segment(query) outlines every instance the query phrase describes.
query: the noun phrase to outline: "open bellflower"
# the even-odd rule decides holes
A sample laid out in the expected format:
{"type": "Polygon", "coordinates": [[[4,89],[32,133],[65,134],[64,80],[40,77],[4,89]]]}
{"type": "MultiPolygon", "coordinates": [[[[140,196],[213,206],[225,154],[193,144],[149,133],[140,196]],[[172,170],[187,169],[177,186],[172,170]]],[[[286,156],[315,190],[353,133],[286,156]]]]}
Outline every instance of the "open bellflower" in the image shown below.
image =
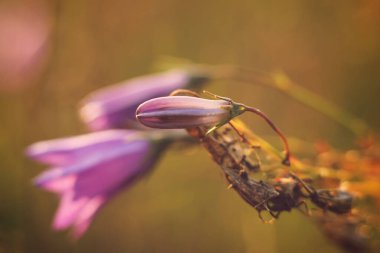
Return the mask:
{"type": "Polygon", "coordinates": [[[195,89],[199,86],[204,84],[209,79],[206,74],[199,71],[182,70],[178,69],[161,73],[134,78],[121,83],[92,92],[82,100],[80,111],[80,117],[88,126],[91,130],[96,131],[113,128],[138,127],[135,116],[135,112],[138,106],[145,101],[156,97],[167,96],[174,90],[178,89],[191,88],[195,89]]]}
{"type": "Polygon", "coordinates": [[[137,131],[119,130],[109,130],[72,137],[39,142],[28,146],[27,155],[33,159],[52,167],[38,176],[35,180],[36,185],[46,190],[56,193],[60,196],[60,204],[53,222],[53,229],[60,230],[72,227],[74,239],[80,237],[88,228],[98,211],[117,193],[151,170],[169,141],[163,137],[158,137],[149,133],[142,133],[137,131]]]}

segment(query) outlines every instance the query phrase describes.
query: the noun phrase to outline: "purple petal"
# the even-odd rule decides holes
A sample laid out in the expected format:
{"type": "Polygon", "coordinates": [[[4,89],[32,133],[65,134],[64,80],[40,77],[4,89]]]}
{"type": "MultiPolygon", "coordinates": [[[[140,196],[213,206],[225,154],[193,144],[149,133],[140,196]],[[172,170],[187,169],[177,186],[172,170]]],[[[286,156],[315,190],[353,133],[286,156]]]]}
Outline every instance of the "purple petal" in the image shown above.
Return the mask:
{"type": "Polygon", "coordinates": [[[84,156],[78,161],[72,164],[67,165],[62,167],[57,167],[49,170],[43,173],[35,179],[35,183],[38,185],[43,187],[44,184],[53,180],[61,178],[69,175],[76,174],[83,172],[87,170],[92,170],[106,166],[106,167],[110,166],[114,163],[120,163],[124,162],[125,167],[135,163],[133,162],[137,159],[140,159],[140,156],[145,156],[149,150],[150,142],[143,140],[138,140],[127,143],[123,142],[116,143],[112,146],[110,146],[105,149],[102,147],[97,149],[91,150],[92,152],[84,156]]]}
{"type": "Polygon", "coordinates": [[[58,230],[62,230],[67,228],[73,225],[73,235],[76,240],[85,233],[95,216],[102,206],[106,203],[107,199],[105,197],[99,196],[91,198],[84,197],[80,198],[74,198],[72,192],[68,192],[63,196],[61,200],[60,205],[57,211],[52,225],[54,229],[58,230]]]}
{"type": "Polygon", "coordinates": [[[77,239],[83,235],[87,230],[90,225],[96,214],[100,209],[106,202],[106,199],[99,196],[94,198],[90,199],[81,210],[78,216],[77,216],[73,225],[73,236],[76,240],[77,239]]]}
{"type": "Polygon", "coordinates": [[[79,174],[75,186],[75,190],[78,196],[84,195],[89,196],[105,193],[111,193],[116,191],[138,176],[146,172],[150,167],[145,166],[146,162],[154,157],[149,157],[146,150],[142,151],[122,156],[116,157],[112,160],[108,160],[79,174]]]}
{"type": "Polygon", "coordinates": [[[56,212],[55,217],[53,221],[53,228],[57,230],[62,230],[67,228],[72,225],[77,216],[84,205],[88,202],[89,198],[78,198],[74,199],[74,193],[73,191],[69,191],[62,195],[61,199],[60,204],[56,212]]]}
{"type": "Polygon", "coordinates": [[[80,110],[80,115],[83,121],[88,124],[89,128],[96,131],[111,128],[116,128],[125,127],[130,122],[136,122],[135,117],[135,112],[139,104],[149,99],[162,96],[168,95],[174,90],[181,88],[185,88],[193,84],[203,83],[207,78],[201,79],[188,71],[180,70],[174,70],[163,73],[131,79],[121,83],[102,89],[96,91],[87,96],[82,102],[83,105],[80,110]]]}
{"type": "Polygon", "coordinates": [[[48,181],[40,184],[41,187],[48,191],[54,192],[55,193],[62,194],[65,192],[70,191],[74,187],[76,179],[76,177],[75,175],[71,175],[69,176],[64,177],[53,179],[55,180],[48,181]]]}
{"type": "Polygon", "coordinates": [[[46,141],[38,142],[28,147],[26,151],[26,154],[33,159],[46,164],[58,166],[66,165],[81,160],[83,156],[88,156],[92,153],[95,153],[99,150],[106,150],[115,146],[116,145],[124,145],[128,138],[135,136],[137,132],[124,130],[109,130],[97,133],[93,133],[72,137],[57,139],[46,141]]]}

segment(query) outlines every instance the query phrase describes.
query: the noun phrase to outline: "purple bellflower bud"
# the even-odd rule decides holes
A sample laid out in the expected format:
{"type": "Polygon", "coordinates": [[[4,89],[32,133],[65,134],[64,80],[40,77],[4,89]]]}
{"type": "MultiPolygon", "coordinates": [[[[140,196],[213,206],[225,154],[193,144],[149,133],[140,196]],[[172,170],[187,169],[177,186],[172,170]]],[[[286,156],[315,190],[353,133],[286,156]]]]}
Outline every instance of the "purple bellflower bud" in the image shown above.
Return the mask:
{"type": "Polygon", "coordinates": [[[88,126],[91,130],[96,131],[113,128],[138,127],[135,116],[135,112],[138,106],[145,101],[157,97],[166,96],[170,94],[173,90],[187,88],[196,88],[204,84],[208,79],[207,74],[198,71],[182,70],[178,69],[156,74],[134,78],[121,83],[92,92],[82,100],[80,111],[80,117],[88,126]]]}
{"type": "Polygon", "coordinates": [[[162,97],[149,100],[139,106],[136,112],[136,117],[141,124],[153,128],[169,129],[188,128],[200,126],[210,126],[210,127],[222,125],[226,123],[236,116],[243,112],[240,107],[235,106],[228,101],[224,100],[213,100],[187,96],[170,96],[166,97],[162,97]]]}
{"type": "Polygon", "coordinates": [[[73,237],[78,238],[85,233],[98,211],[117,193],[151,170],[168,143],[168,139],[162,137],[158,138],[150,133],[144,133],[136,131],[120,130],[110,130],[71,137],[39,142],[33,144],[27,148],[27,155],[33,159],[52,167],[38,176],[35,180],[35,184],[44,189],[58,194],[60,198],[60,203],[53,222],[53,229],[60,230],[72,227],[73,237]]]}

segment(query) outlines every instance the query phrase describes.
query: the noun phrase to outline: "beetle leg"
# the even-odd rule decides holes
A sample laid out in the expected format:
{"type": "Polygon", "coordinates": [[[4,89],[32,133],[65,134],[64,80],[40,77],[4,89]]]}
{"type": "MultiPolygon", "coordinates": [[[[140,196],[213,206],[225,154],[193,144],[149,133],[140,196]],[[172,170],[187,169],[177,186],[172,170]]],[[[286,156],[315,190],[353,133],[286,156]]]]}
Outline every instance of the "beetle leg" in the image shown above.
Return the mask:
{"type": "MultiPolygon", "coordinates": [[[[258,216],[263,223],[268,224],[273,224],[275,220],[275,218],[271,218],[270,220],[265,220],[262,216],[261,214],[262,210],[258,211],[258,216]]],[[[274,217],[272,213],[270,211],[270,213],[272,216],[273,217],[274,217]]]]}
{"type": "Polygon", "coordinates": [[[312,213],[307,204],[304,200],[301,200],[296,206],[298,209],[299,210],[304,214],[308,216],[312,216],[312,213]],[[305,207],[304,208],[302,211],[301,206],[305,207]]]}

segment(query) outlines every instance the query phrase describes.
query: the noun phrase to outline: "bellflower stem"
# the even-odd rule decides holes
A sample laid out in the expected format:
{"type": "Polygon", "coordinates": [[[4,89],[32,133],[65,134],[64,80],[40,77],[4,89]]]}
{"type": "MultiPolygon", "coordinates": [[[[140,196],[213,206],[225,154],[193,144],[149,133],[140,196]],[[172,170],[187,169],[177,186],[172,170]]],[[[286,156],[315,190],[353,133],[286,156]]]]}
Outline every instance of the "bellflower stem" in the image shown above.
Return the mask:
{"type": "Polygon", "coordinates": [[[289,166],[290,164],[290,151],[289,144],[287,140],[287,139],[283,133],[264,113],[257,109],[253,107],[246,106],[244,105],[246,111],[248,111],[254,113],[264,119],[267,123],[278,135],[282,140],[284,144],[285,153],[285,157],[283,161],[283,164],[289,166]]]}

